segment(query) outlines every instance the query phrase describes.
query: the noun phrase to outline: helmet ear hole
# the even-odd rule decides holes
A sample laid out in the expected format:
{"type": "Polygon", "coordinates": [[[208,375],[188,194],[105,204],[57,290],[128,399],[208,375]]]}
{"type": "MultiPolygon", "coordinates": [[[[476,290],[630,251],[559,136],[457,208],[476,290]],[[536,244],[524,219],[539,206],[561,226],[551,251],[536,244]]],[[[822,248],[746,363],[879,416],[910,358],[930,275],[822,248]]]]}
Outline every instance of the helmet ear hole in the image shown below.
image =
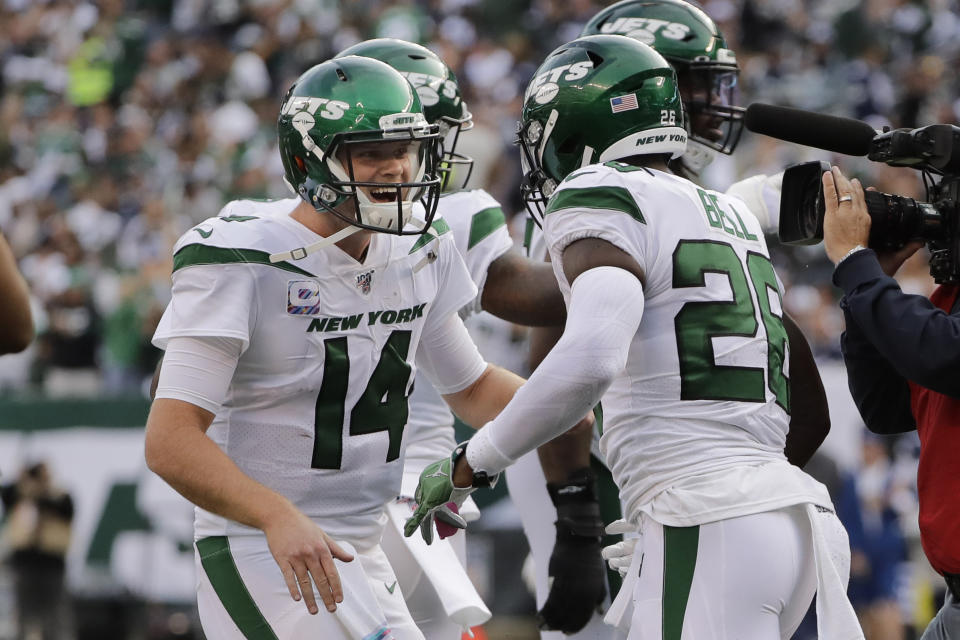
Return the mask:
{"type": "Polygon", "coordinates": [[[569,136],[559,144],[557,148],[558,153],[567,154],[575,153],[577,149],[579,140],[578,142],[576,136],[569,136]]]}
{"type": "Polygon", "coordinates": [[[294,156],[294,161],[300,171],[306,171],[306,166],[305,162],[302,157],[298,156],[294,156]]]}

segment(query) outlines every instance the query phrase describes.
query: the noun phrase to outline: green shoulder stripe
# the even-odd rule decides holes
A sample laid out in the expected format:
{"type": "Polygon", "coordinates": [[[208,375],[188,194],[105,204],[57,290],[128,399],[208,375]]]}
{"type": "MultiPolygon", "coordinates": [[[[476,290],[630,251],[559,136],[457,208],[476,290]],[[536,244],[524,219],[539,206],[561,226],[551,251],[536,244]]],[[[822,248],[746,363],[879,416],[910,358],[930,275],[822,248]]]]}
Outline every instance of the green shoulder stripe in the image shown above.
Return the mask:
{"type": "Polygon", "coordinates": [[[198,265],[221,264],[248,263],[263,264],[302,275],[312,277],[312,274],[287,262],[270,263],[269,253],[257,250],[213,247],[200,244],[191,244],[182,248],[175,254],[173,272],[185,267],[198,265]]]}
{"type": "Polygon", "coordinates": [[[469,234],[468,245],[468,250],[490,235],[497,229],[506,225],[506,220],[501,208],[496,206],[479,211],[472,216],[469,234]]]}
{"type": "Polygon", "coordinates": [[[571,188],[560,190],[551,198],[544,214],[547,215],[555,211],[572,208],[589,209],[614,210],[624,212],[640,222],[646,223],[645,219],[634,199],[627,189],[622,187],[601,186],[599,187],[571,188]]]}
{"type": "Polygon", "coordinates": [[[411,254],[415,252],[427,244],[434,239],[434,235],[439,236],[444,234],[450,232],[450,228],[447,222],[442,218],[435,218],[430,227],[434,230],[434,234],[426,233],[428,232],[423,233],[408,253],[411,254]]]}

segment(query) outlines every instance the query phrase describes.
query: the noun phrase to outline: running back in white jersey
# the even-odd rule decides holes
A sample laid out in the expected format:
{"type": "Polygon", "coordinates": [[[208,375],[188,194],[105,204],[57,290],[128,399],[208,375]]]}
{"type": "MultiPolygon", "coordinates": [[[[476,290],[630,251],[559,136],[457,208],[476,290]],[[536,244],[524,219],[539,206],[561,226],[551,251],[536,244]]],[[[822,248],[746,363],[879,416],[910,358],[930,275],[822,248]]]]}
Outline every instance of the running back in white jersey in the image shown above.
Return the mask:
{"type": "MultiPolygon", "coordinates": [[[[376,533],[383,505],[397,494],[401,472],[401,443],[408,412],[407,395],[416,370],[415,357],[420,336],[474,298],[475,288],[441,217],[432,223],[436,235],[408,236],[373,234],[365,261],[361,264],[333,245],[295,262],[269,263],[269,255],[314,243],[320,237],[286,215],[257,216],[263,204],[249,201],[231,204],[226,216],[211,218],[186,233],[175,246],[172,298],[153,339],[161,349],[174,336],[211,336],[241,339],[244,347],[225,400],[207,433],[247,475],[286,496],[334,537],[357,539],[376,533]]],[[[257,531],[198,508],[195,536],[242,535],[257,531]]]]}
{"type": "MultiPolygon", "coordinates": [[[[449,225],[455,246],[465,262],[470,275],[478,290],[476,297],[461,309],[460,314],[465,317],[480,310],[480,300],[490,264],[512,248],[513,244],[502,209],[497,201],[484,190],[478,189],[443,194],[439,201],[437,212],[449,225]]],[[[454,416],[441,396],[423,375],[418,375],[410,399],[410,413],[407,427],[404,433],[405,459],[402,495],[412,497],[421,471],[426,465],[450,454],[456,444],[453,432],[454,416]]],[[[414,216],[423,220],[423,207],[419,204],[414,207],[414,216]]]]}
{"type": "MultiPolygon", "coordinates": [[[[782,460],[788,424],[789,400],[787,338],[782,321],[781,294],[759,224],[739,199],[705,189],[672,174],[615,162],[586,167],[570,175],[552,196],[545,215],[544,232],[563,295],[568,298],[571,289],[563,274],[562,251],[573,241],[590,236],[606,240],[635,258],[645,274],[643,319],[631,345],[626,368],[603,397],[604,425],[601,450],[614,475],[628,512],[648,502],[667,486],[676,486],[682,479],[740,465],[782,460]]],[[[742,507],[748,514],[755,505],[717,505],[724,518],[742,507]]]]}

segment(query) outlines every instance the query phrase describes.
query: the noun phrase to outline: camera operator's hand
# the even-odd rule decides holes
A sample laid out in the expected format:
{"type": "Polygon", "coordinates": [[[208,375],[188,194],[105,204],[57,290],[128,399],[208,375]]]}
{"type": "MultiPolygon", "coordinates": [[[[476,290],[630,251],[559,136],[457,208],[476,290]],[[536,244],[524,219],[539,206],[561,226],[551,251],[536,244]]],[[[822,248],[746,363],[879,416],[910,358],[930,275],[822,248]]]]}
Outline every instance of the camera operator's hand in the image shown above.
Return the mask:
{"type": "Polygon", "coordinates": [[[867,211],[863,188],[858,179],[849,180],[841,173],[838,167],[833,166],[829,172],[824,172],[822,179],[825,208],[824,229],[824,244],[828,258],[836,265],[853,249],[858,246],[867,247],[871,223],[871,219],[867,211]]]}
{"type": "MultiPolygon", "coordinates": [[[[899,249],[895,250],[881,251],[877,251],[878,262],[886,275],[893,277],[906,260],[924,246],[924,241],[918,239],[909,242],[899,249]]],[[[876,191],[876,187],[868,187],[866,191],[876,191]]]]}
{"type": "Polygon", "coordinates": [[[885,251],[877,251],[877,257],[882,269],[886,275],[893,277],[905,261],[911,257],[914,253],[924,246],[923,240],[914,240],[909,242],[901,248],[897,250],[885,251]]]}
{"type": "MultiPolygon", "coordinates": [[[[871,219],[867,211],[863,187],[858,179],[848,180],[835,165],[830,172],[825,172],[822,179],[825,204],[824,235],[825,248],[828,256],[834,264],[838,264],[851,250],[858,246],[867,246],[871,223],[871,219]]],[[[877,257],[882,269],[887,275],[892,277],[907,259],[924,245],[923,241],[915,240],[896,250],[877,251],[877,257]]]]}

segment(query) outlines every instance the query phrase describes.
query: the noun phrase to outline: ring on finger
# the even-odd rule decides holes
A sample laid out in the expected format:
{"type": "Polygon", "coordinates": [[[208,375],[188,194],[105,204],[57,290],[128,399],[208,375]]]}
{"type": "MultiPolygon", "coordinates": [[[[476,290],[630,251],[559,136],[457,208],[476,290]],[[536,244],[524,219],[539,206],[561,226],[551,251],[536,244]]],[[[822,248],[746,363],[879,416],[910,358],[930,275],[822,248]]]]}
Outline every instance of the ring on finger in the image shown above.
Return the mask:
{"type": "Polygon", "coordinates": [[[846,195],[838,198],[838,203],[849,202],[853,200],[853,196],[851,195],[846,195]]]}

